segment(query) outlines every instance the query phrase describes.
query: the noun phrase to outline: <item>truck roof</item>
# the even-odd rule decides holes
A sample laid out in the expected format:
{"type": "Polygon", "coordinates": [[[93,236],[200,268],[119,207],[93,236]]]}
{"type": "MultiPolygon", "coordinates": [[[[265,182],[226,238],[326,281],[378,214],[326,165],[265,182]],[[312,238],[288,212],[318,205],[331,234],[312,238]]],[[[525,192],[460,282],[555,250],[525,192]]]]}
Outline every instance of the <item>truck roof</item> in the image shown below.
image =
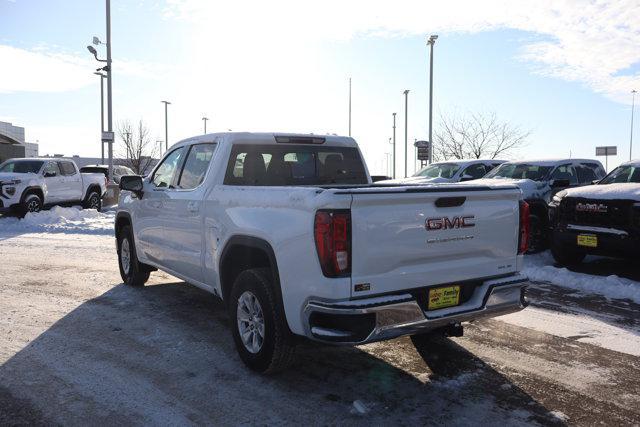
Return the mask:
{"type": "Polygon", "coordinates": [[[309,145],[316,145],[352,147],[357,147],[357,144],[353,138],[346,136],[315,134],[290,133],[282,132],[221,132],[195,136],[182,140],[172,146],[177,146],[197,142],[212,142],[215,138],[219,144],[254,144],[258,143],[263,144],[286,144],[286,142],[278,142],[276,138],[284,140],[290,139],[292,144],[296,144],[296,140],[323,139],[325,142],[309,145]]]}
{"type": "Polygon", "coordinates": [[[554,166],[561,163],[584,162],[596,163],[600,164],[600,161],[592,159],[572,158],[554,158],[550,159],[534,159],[528,160],[510,161],[505,163],[512,164],[533,164],[541,166],[554,166]]]}

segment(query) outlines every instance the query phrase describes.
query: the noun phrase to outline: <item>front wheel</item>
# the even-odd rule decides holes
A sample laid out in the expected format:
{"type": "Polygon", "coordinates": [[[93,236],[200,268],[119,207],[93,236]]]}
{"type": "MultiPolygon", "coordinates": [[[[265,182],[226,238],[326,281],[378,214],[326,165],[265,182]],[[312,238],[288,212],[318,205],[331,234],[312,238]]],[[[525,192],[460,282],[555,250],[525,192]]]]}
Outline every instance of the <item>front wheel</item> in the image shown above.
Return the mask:
{"type": "Polygon", "coordinates": [[[295,347],[293,337],[287,326],[282,307],[272,285],[272,274],[270,269],[261,268],[246,270],[239,274],[235,281],[229,297],[228,309],[234,341],[238,352],[245,365],[256,372],[268,374],[283,370],[290,364],[293,359],[295,347]]]}
{"type": "Polygon", "coordinates": [[[21,205],[21,213],[23,216],[29,213],[35,213],[41,211],[43,206],[42,200],[39,195],[33,193],[27,195],[24,199],[21,205]]]}
{"type": "Polygon", "coordinates": [[[129,286],[139,287],[144,286],[150,275],[150,269],[146,265],[139,262],[137,258],[132,231],[130,226],[124,226],[118,231],[117,241],[118,263],[121,276],[124,283],[129,286]]]}
{"type": "Polygon", "coordinates": [[[100,212],[102,207],[102,200],[100,195],[98,191],[92,190],[88,195],[84,203],[83,204],[83,208],[86,209],[94,209],[100,212]]]}

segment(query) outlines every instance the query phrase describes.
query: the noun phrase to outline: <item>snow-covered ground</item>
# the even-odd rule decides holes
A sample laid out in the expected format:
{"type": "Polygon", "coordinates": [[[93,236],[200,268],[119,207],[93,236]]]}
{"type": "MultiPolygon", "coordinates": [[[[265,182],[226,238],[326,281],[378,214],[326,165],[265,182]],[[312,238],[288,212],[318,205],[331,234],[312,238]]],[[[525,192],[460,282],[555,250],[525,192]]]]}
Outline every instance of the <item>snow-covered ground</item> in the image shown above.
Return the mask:
{"type": "Polygon", "coordinates": [[[56,206],[51,209],[35,213],[29,213],[22,219],[15,217],[0,217],[0,233],[40,233],[44,232],[53,233],[82,234],[113,235],[114,231],[114,225],[115,211],[98,212],[92,209],[82,209],[78,207],[62,207],[56,206]]]}

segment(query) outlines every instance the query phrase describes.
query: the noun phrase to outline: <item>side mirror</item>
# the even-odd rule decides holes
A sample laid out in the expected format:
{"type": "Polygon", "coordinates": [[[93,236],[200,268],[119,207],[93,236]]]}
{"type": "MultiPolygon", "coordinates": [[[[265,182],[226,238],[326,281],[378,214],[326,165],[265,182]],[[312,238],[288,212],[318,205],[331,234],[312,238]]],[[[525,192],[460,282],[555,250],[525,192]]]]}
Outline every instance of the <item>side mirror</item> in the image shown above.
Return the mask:
{"type": "Polygon", "coordinates": [[[50,172],[45,172],[44,175],[45,178],[52,177],[53,177],[57,176],[56,172],[52,172],[52,171],[50,172]]]}
{"type": "Polygon", "coordinates": [[[461,182],[466,181],[474,180],[475,178],[473,176],[465,174],[465,175],[462,176],[460,180],[461,182]]]}
{"type": "Polygon", "coordinates": [[[599,183],[601,181],[599,180],[594,180],[590,183],[593,185],[595,185],[599,183]]]}
{"type": "Polygon", "coordinates": [[[142,198],[143,194],[143,181],[141,176],[137,175],[126,175],[120,177],[120,181],[119,186],[120,190],[130,191],[137,195],[138,198],[142,198]]]}
{"type": "Polygon", "coordinates": [[[550,186],[553,188],[565,188],[570,186],[570,180],[568,179],[555,179],[551,181],[550,186]]]}

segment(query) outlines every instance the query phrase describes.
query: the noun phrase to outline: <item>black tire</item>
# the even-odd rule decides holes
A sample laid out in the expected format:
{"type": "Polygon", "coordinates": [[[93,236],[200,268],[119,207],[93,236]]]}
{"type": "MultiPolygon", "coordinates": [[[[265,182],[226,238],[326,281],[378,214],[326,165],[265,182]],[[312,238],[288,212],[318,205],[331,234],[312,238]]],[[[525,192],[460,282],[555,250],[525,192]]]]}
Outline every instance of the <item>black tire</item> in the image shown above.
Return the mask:
{"type": "Polygon", "coordinates": [[[545,225],[544,221],[539,216],[535,214],[530,214],[530,227],[529,246],[526,254],[533,254],[538,253],[543,251],[547,248],[548,244],[548,234],[545,225]]]}
{"type": "Polygon", "coordinates": [[[127,225],[120,228],[117,237],[117,247],[118,263],[121,277],[125,285],[136,287],[144,286],[150,275],[150,268],[146,265],[138,261],[134,242],[131,227],[127,225]]]}
{"type": "Polygon", "coordinates": [[[83,209],[96,209],[100,213],[102,206],[102,199],[99,192],[96,190],[91,190],[87,196],[83,204],[83,209]]]}
{"type": "Polygon", "coordinates": [[[254,371],[265,374],[271,374],[285,369],[293,361],[295,349],[294,338],[287,325],[283,309],[272,284],[272,274],[269,268],[259,268],[246,270],[239,274],[230,293],[228,307],[232,332],[237,351],[245,365],[254,371]],[[245,344],[241,338],[240,323],[244,325],[246,331],[256,337],[257,344],[252,351],[245,344]],[[241,297],[245,298],[251,296],[255,297],[260,308],[251,314],[245,310],[246,306],[241,301],[241,297]],[[242,321],[239,311],[250,315],[251,322],[246,318],[242,321]],[[262,315],[262,338],[260,342],[260,311],[262,315]],[[247,330],[250,324],[251,330],[247,330]]]}
{"type": "Polygon", "coordinates": [[[561,266],[574,266],[579,264],[583,261],[586,256],[586,253],[578,251],[576,249],[565,246],[559,244],[553,243],[551,246],[551,252],[553,257],[557,264],[561,266]]]}
{"type": "Polygon", "coordinates": [[[20,212],[21,216],[23,216],[30,212],[35,213],[41,211],[43,206],[42,198],[38,194],[34,193],[28,193],[24,198],[20,206],[20,212]]]}

